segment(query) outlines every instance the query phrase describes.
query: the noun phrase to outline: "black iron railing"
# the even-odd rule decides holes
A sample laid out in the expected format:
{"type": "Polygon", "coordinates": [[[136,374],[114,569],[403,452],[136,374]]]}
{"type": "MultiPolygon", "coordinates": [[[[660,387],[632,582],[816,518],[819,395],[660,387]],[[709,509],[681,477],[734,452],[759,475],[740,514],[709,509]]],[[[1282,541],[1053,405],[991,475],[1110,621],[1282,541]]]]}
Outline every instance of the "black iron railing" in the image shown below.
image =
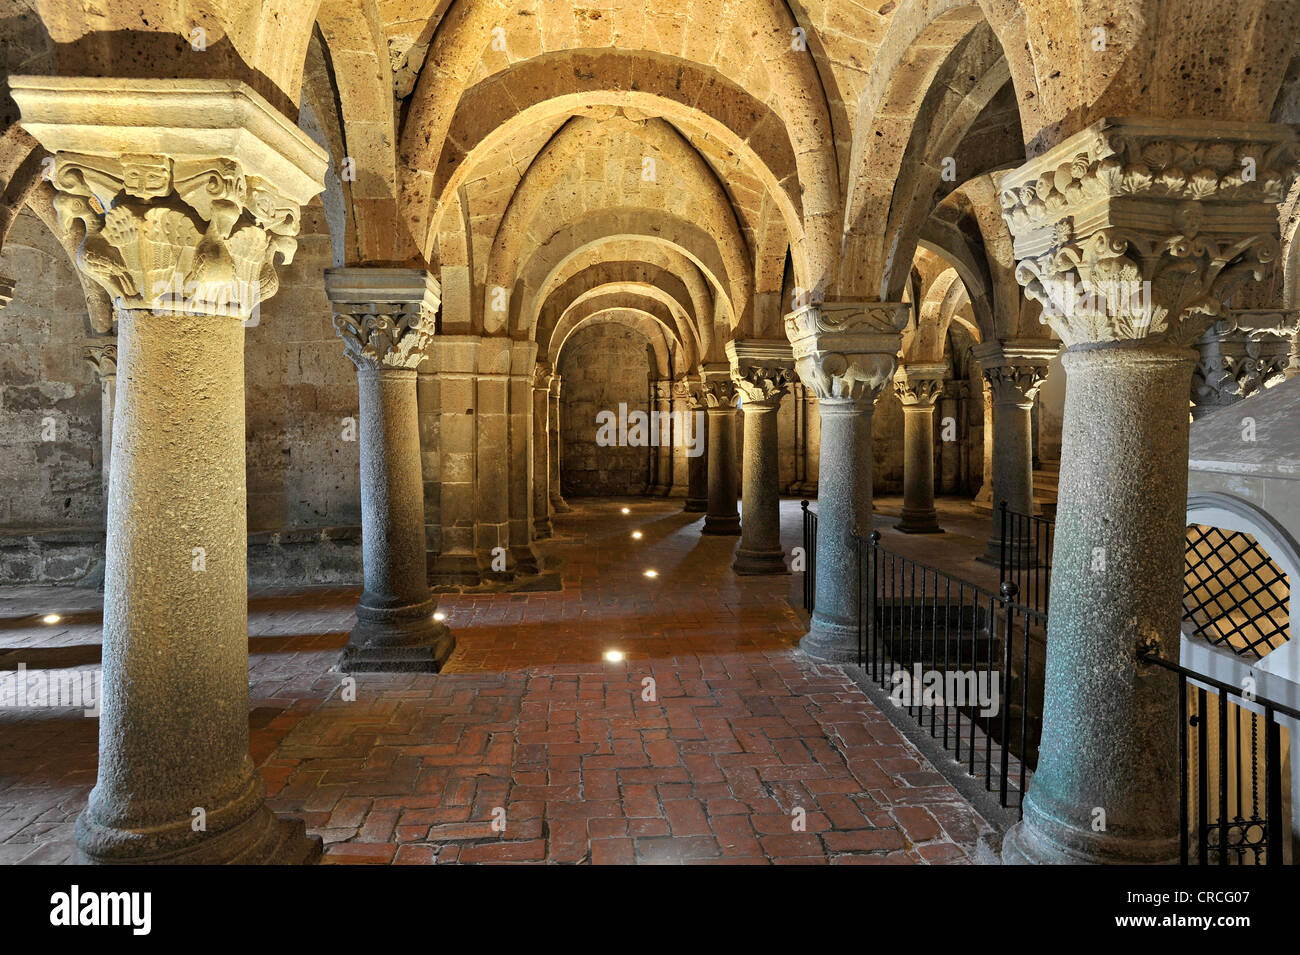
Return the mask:
{"type": "Polygon", "coordinates": [[[858,577],[858,661],[871,680],[890,692],[892,701],[903,707],[975,778],[983,778],[986,791],[998,793],[1002,807],[1019,808],[1037,757],[1043,687],[1042,651],[1047,616],[1018,602],[1017,584],[1007,580],[996,594],[882,547],[878,531],[865,538],[853,535],[858,577]]]}
{"type": "Polygon", "coordinates": [[[809,508],[809,500],[801,500],[801,507],[803,522],[803,545],[805,561],[805,570],[803,578],[803,607],[810,615],[814,609],[815,601],[817,522],[817,513],[809,508]]]}
{"type": "Polygon", "coordinates": [[[1149,653],[1141,659],[1175,673],[1178,681],[1180,784],[1180,864],[1280,864],[1284,863],[1283,783],[1284,765],[1280,716],[1300,721],[1300,711],[1249,693],[1246,689],[1220,682],[1149,653]],[[1249,719],[1249,744],[1246,748],[1244,721],[1249,719]]]}
{"type": "Polygon", "coordinates": [[[1000,581],[1016,583],[1023,604],[1040,613],[1046,614],[1049,606],[1050,583],[1055,530],[1055,521],[1044,517],[1021,513],[1010,509],[1006,501],[999,504],[1000,530],[1000,581]]]}

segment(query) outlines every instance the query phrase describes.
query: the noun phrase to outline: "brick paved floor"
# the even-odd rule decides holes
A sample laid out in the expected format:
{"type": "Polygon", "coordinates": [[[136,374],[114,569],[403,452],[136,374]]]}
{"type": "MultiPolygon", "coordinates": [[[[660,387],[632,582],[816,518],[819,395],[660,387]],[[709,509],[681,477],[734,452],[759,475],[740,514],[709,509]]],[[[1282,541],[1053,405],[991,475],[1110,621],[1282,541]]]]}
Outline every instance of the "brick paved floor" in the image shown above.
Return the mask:
{"type": "MultiPolygon", "coordinates": [[[[357,591],[345,587],[250,594],[251,741],[275,810],[302,817],[327,842],[326,863],[533,862],[574,863],[968,863],[983,822],[836,666],[816,665],[793,647],[802,630],[787,601],[797,578],[739,578],[728,569],[736,539],[700,536],[701,515],[685,515],[673,501],[588,502],[557,520],[557,539],[542,546],[566,564],[563,592],[445,597],[442,604],[459,643],[443,675],[359,675],[353,693],[329,667],[347,638],[357,591]]],[[[71,710],[0,709],[0,862],[66,862],[72,854],[71,827],[94,780],[96,721],[71,710]]],[[[65,588],[0,587],[0,667],[92,667],[98,664],[99,595],[65,588]],[[64,614],[59,624],[46,627],[33,616],[52,611],[64,614]]],[[[798,543],[798,506],[785,501],[782,526],[788,547],[798,543]]]]}

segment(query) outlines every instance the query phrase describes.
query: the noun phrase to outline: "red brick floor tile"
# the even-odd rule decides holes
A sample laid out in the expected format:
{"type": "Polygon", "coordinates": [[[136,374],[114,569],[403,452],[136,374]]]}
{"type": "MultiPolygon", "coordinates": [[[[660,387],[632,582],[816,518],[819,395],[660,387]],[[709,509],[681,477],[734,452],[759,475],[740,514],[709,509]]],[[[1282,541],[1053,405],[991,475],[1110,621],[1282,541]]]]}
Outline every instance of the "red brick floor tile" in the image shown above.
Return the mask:
{"type": "MultiPolygon", "coordinates": [[[[562,592],[444,595],[440,601],[458,645],[442,674],[359,675],[355,700],[343,700],[339,676],[328,672],[353,623],[357,588],[310,588],[250,594],[250,736],[275,811],[300,817],[326,842],[326,863],[789,864],[968,863],[984,823],[838,668],[812,662],[797,650],[800,622],[788,604],[790,578],[738,577],[729,569],[735,539],[699,535],[700,515],[682,513],[674,501],[629,501],[630,515],[618,513],[619,502],[589,502],[556,519],[556,539],[538,544],[548,561],[564,563],[562,592]],[[605,662],[607,648],[624,651],[624,662],[605,662]],[[649,563],[661,571],[652,583],[640,574],[649,563]],[[630,531],[641,527],[647,538],[629,547],[630,531]]],[[[0,819],[0,861],[70,860],[72,823],[94,781],[96,722],[42,719],[43,714],[0,710],[0,726],[23,730],[0,735],[0,776],[60,780],[57,785],[5,789],[17,826],[0,819]]],[[[19,627],[0,631],[0,652],[52,639],[81,644],[99,640],[97,604],[90,625],[65,637],[19,627]]],[[[797,537],[798,506],[784,503],[785,536],[797,537]]],[[[46,607],[50,592],[28,587],[21,599],[46,607]]]]}

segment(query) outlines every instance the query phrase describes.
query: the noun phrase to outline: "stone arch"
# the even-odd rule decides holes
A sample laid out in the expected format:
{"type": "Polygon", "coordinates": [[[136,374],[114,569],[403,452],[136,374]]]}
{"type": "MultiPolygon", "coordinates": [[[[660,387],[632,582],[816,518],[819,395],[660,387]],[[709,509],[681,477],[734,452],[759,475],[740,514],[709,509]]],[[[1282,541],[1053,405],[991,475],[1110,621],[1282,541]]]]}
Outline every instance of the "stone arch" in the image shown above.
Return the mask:
{"type": "MultiPolygon", "coordinates": [[[[743,286],[748,283],[752,261],[728,198],[711,170],[670,125],[655,120],[644,124],[627,122],[614,132],[590,119],[571,119],[537,156],[516,189],[496,231],[484,281],[485,300],[490,300],[497,288],[514,286],[517,264],[528,261],[533,250],[549,244],[557,224],[631,207],[654,220],[659,218],[692,223],[695,229],[710,235],[729,276],[744,277],[744,283],[732,283],[731,296],[744,296],[736,310],[743,318],[753,313],[743,286]],[[566,175],[598,142],[613,158],[621,155],[629,138],[662,159],[653,182],[648,184],[638,168],[614,173],[613,181],[603,180],[603,190],[576,190],[566,175]]],[[[655,220],[648,227],[662,231],[655,220]]],[[[597,151],[598,160],[606,153],[597,151]]]]}
{"type": "Polygon", "coordinates": [[[354,180],[345,180],[350,214],[347,264],[405,264],[418,254],[397,210],[396,146],[398,137],[396,109],[383,22],[375,0],[320,0],[316,18],[337,102],[341,136],[340,151],[333,154],[337,164],[351,158],[354,180]]]}
{"type": "Polygon", "coordinates": [[[960,277],[969,297],[980,340],[991,340],[998,337],[997,326],[990,299],[991,282],[987,273],[987,265],[981,252],[971,246],[965,238],[954,228],[942,229],[936,227],[936,221],[931,219],[918,242],[918,247],[939,257],[954,269],[960,277]]]}
{"type": "Polygon", "coordinates": [[[37,8],[53,43],[55,69],[62,75],[140,78],[168,76],[243,80],[287,116],[295,117],[300,99],[303,66],[320,0],[209,0],[201,4],[177,0],[139,0],[131,5],[70,4],[53,0],[38,0],[37,8]],[[202,46],[196,46],[194,30],[201,29],[202,46]]]}
{"type": "Polygon", "coordinates": [[[1141,115],[1266,122],[1278,94],[1300,21],[1300,11],[1292,4],[1250,0],[1234,3],[1230,17],[1219,0],[1129,0],[1120,4],[1083,0],[1049,4],[980,0],[986,11],[1002,14],[995,24],[1007,50],[1025,50],[1025,77],[1012,66],[1021,105],[1023,131],[1029,156],[1037,156],[1101,117],[1141,115]],[[1105,49],[1094,47],[1095,29],[1104,29],[1105,49]]]}
{"type": "Polygon", "coordinates": [[[614,307],[593,311],[568,327],[555,350],[554,367],[558,368],[561,355],[566,344],[580,329],[603,323],[620,324],[635,330],[646,338],[655,357],[655,370],[661,379],[672,377],[673,366],[667,329],[660,319],[647,312],[632,308],[614,307]]]}
{"type": "MultiPolygon", "coordinates": [[[[838,182],[828,122],[798,123],[790,130],[781,115],[717,73],[680,58],[631,52],[578,50],[565,53],[563,81],[556,87],[556,63],[542,53],[465,92],[453,106],[446,102],[431,105],[432,75],[423,76],[402,142],[403,196],[414,236],[422,237],[426,254],[432,255],[431,237],[471,149],[489,148],[515,114],[528,125],[591,108],[618,106],[665,118],[688,135],[711,140],[742,159],[780,208],[792,240],[802,281],[811,286],[835,268],[833,221],[838,214],[838,182]]],[[[819,96],[809,97],[807,84],[787,99],[805,109],[825,108],[819,96]]]]}
{"type": "Polygon", "coordinates": [[[552,329],[539,329],[539,360],[543,361],[552,352],[557,352],[576,325],[592,314],[618,310],[635,311],[651,319],[661,326],[667,338],[680,354],[681,360],[678,364],[682,367],[693,367],[699,363],[699,343],[693,327],[688,318],[681,313],[679,303],[670,296],[649,285],[634,283],[610,283],[590,290],[578,296],[566,307],[552,329]]]}
{"type": "Polygon", "coordinates": [[[668,305],[678,323],[678,339],[692,343],[693,361],[697,363],[707,341],[711,341],[711,329],[701,326],[699,316],[713,315],[712,298],[703,278],[686,258],[665,247],[651,246],[619,249],[623,255],[636,254],[636,260],[624,259],[614,260],[599,258],[604,245],[596,245],[571,261],[556,277],[553,286],[533,323],[540,350],[553,338],[553,330],[571,304],[586,293],[605,287],[625,286],[653,290],[653,294],[668,305]]]}
{"type": "Polygon", "coordinates": [[[1010,232],[1002,216],[998,196],[998,185],[1002,171],[981,175],[965,182],[944,199],[936,214],[949,220],[962,235],[978,238],[978,248],[971,250],[982,258],[991,302],[995,332],[999,338],[1043,337],[1041,328],[1026,326],[1025,319],[1028,314],[1023,306],[1024,297],[1015,276],[1017,264],[1010,232]]]}
{"type": "Polygon", "coordinates": [[[843,287],[853,294],[895,302],[901,296],[918,231],[930,212],[935,192],[942,183],[944,160],[950,158],[981,112],[1010,79],[1010,69],[997,36],[977,5],[969,4],[918,4],[933,16],[918,27],[896,14],[881,52],[887,58],[885,68],[876,71],[859,104],[859,117],[845,217],[845,257],[853,271],[842,276],[843,287]]]}
{"type": "MultiPolygon", "coordinates": [[[[770,114],[738,133],[726,130],[715,121],[705,121],[699,102],[691,107],[642,91],[605,91],[557,96],[518,110],[513,104],[513,97],[536,89],[530,84],[519,94],[501,90],[471,91],[466,111],[473,117],[473,129],[452,132],[467,139],[480,137],[462,153],[444,157],[439,168],[447,177],[432,184],[437,207],[431,218],[426,254],[442,262],[443,222],[452,215],[462,187],[483,156],[499,155],[520,130],[560,124],[570,117],[601,117],[620,109],[625,113],[659,119],[690,140],[692,148],[703,153],[716,181],[724,157],[734,157],[737,168],[753,180],[767,208],[752,211],[756,231],[779,221],[795,254],[802,282],[810,282],[810,272],[827,267],[810,264],[810,242],[799,214],[799,182],[795,174],[796,157],[775,117],[770,114]],[[774,145],[781,147],[779,155],[772,156],[774,145]],[[755,149],[762,148],[768,155],[760,156],[755,149]]],[[[819,256],[827,257],[827,242],[824,236],[819,256]]],[[[738,199],[728,195],[734,206],[738,199]]]]}
{"type": "Polygon", "coordinates": [[[967,299],[967,292],[955,268],[950,267],[938,275],[926,290],[919,303],[916,320],[904,332],[903,346],[904,362],[937,363],[943,360],[948,329],[960,300],[967,299]]]}
{"type": "Polygon", "coordinates": [[[750,298],[747,275],[732,277],[727,271],[720,254],[710,237],[692,223],[661,215],[647,219],[646,213],[654,210],[620,210],[610,213],[599,213],[565,225],[555,233],[547,243],[539,247],[519,271],[509,303],[511,328],[521,337],[533,337],[540,304],[544,303],[564,266],[590,248],[635,239],[669,248],[684,256],[707,280],[713,294],[714,310],[709,321],[700,320],[701,338],[706,326],[712,325],[710,339],[702,344],[706,360],[717,360],[712,353],[719,338],[716,327],[721,325],[725,340],[727,328],[736,326],[734,296],[746,303],[750,298]],[[650,222],[658,226],[657,231],[651,229],[650,222]]]}

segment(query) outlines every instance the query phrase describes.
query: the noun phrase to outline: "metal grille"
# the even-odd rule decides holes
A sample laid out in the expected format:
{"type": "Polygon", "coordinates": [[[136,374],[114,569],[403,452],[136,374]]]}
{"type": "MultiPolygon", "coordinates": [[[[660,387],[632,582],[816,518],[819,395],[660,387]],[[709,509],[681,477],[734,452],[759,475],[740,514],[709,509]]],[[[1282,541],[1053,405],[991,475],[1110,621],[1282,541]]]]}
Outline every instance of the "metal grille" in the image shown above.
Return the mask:
{"type": "Polygon", "coordinates": [[[1192,626],[1194,633],[1214,645],[1226,647],[1240,655],[1260,658],[1289,640],[1289,580],[1252,535],[1205,525],[1189,524],[1185,562],[1184,621],[1192,626]]]}

